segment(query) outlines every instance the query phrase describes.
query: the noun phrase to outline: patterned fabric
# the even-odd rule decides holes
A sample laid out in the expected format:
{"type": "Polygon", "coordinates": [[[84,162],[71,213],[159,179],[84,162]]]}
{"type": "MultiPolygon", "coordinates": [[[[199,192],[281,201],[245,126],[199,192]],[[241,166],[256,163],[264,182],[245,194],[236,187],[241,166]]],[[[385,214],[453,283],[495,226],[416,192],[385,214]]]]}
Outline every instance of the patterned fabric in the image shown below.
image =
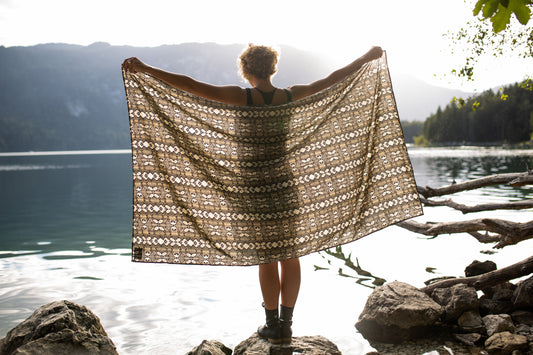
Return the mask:
{"type": "Polygon", "coordinates": [[[234,106],[204,99],[171,87],[148,75],[123,73],[129,109],[132,149],[134,194],[133,201],[133,261],[218,265],[253,265],[294,258],[353,241],[380,229],[422,213],[412,169],[404,142],[385,57],[366,64],[348,78],[310,97],[282,105],[265,107],[234,106]]]}

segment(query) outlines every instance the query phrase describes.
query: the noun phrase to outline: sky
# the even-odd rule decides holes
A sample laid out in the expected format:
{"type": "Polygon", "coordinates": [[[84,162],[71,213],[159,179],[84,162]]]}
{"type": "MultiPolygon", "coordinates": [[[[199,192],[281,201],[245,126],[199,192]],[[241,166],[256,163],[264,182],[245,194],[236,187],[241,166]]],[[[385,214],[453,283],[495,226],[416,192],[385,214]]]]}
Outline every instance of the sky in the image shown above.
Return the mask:
{"type": "Polygon", "coordinates": [[[96,42],[107,42],[113,45],[152,46],[193,42],[213,42],[222,44],[247,43],[275,45],[288,45],[317,53],[334,68],[348,63],[376,44],[386,49],[390,70],[410,74],[435,85],[458,88],[466,91],[481,90],[523,79],[525,74],[533,72],[532,63],[508,58],[495,59],[487,58],[480,67],[475,81],[471,82],[455,79],[448,74],[463,63],[462,54],[451,54],[451,42],[442,35],[460,28],[473,19],[471,0],[323,0],[190,0],[186,1],[176,0],[0,0],[0,46],[28,46],[43,43],[65,43],[87,45],[96,42]]]}

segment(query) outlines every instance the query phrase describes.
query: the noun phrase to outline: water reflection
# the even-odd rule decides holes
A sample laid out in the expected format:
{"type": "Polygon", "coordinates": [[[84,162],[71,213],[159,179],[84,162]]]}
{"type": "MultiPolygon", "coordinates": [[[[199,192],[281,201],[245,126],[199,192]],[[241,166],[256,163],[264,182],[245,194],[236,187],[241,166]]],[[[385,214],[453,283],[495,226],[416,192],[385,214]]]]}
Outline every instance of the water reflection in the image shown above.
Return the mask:
{"type": "Polygon", "coordinates": [[[107,252],[103,250],[129,249],[131,230],[131,159],[129,154],[94,154],[90,155],[54,155],[0,156],[0,258],[16,256],[13,252],[28,254],[46,254],[46,258],[72,258],[97,257],[107,252]]]}
{"type": "Polygon", "coordinates": [[[322,270],[330,270],[335,259],[338,261],[342,261],[344,265],[348,268],[348,270],[338,267],[337,271],[339,276],[354,279],[357,284],[370,288],[374,288],[383,285],[386,281],[385,279],[376,276],[360,267],[357,257],[354,264],[351,253],[346,256],[342,249],[342,245],[337,247],[319,252],[319,253],[329,266],[324,267],[322,266],[314,265],[315,271],[322,270]],[[355,275],[350,272],[355,272],[355,275]]]}
{"type": "Polygon", "coordinates": [[[533,166],[533,150],[511,150],[488,148],[478,148],[459,148],[455,149],[441,148],[410,148],[409,153],[418,185],[437,187],[450,184],[454,181],[460,182],[484,176],[496,174],[521,172],[525,172],[528,166],[533,166]]]}

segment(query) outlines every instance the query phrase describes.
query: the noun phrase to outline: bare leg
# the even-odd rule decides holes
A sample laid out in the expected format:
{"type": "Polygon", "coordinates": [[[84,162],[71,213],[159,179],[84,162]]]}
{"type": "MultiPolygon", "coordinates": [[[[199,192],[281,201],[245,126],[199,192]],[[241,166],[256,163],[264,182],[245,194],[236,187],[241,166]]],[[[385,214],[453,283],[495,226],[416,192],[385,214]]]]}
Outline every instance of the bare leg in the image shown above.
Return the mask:
{"type": "Polygon", "coordinates": [[[280,282],[281,298],[281,304],[286,307],[294,307],[297,299],[300,287],[301,280],[300,265],[298,257],[293,259],[287,260],[280,262],[281,268],[281,278],[280,282]]]}
{"type": "Polygon", "coordinates": [[[258,333],[260,337],[267,339],[272,343],[290,343],[292,338],[292,319],[293,309],[298,296],[301,280],[299,258],[279,262],[281,266],[281,279],[278,270],[278,262],[263,265],[259,265],[259,277],[264,303],[266,319],[266,324],[258,328],[258,333]],[[281,294],[281,312],[278,314],[280,296],[281,294]]]}
{"type": "Polygon", "coordinates": [[[273,310],[278,308],[279,299],[280,293],[280,282],[278,270],[278,263],[274,261],[274,263],[259,265],[259,278],[265,309],[269,310],[273,310]]]}

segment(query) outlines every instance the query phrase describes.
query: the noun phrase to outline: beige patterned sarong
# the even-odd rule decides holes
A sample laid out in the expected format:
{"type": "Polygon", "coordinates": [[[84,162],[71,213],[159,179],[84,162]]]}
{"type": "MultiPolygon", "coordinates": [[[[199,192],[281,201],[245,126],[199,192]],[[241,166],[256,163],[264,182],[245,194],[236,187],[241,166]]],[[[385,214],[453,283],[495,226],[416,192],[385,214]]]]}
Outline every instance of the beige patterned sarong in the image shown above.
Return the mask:
{"type": "Polygon", "coordinates": [[[368,63],[348,78],[310,97],[283,105],[260,107],[236,106],[207,100],[173,88],[149,75],[124,73],[130,120],[133,168],[133,261],[217,265],[254,265],[293,258],[354,241],[373,232],[422,213],[411,164],[405,146],[385,57],[368,63]]]}

